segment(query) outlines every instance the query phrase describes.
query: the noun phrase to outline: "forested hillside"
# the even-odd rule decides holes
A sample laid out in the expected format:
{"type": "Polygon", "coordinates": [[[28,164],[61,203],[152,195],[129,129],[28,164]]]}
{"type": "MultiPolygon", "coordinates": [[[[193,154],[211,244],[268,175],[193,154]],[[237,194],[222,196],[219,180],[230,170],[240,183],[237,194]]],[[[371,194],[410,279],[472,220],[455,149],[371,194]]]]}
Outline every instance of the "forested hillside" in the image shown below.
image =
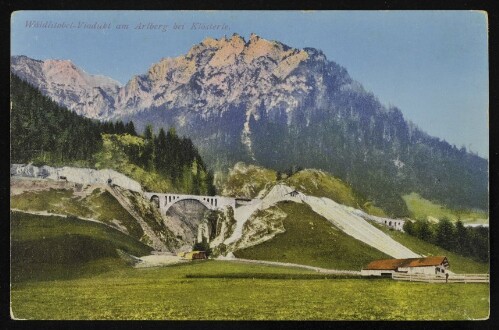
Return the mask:
{"type": "Polygon", "coordinates": [[[263,115],[258,121],[251,119],[249,125],[252,129],[254,156],[263,166],[283,171],[287,167],[293,165],[308,168],[318,168],[323,169],[352,185],[355,189],[395,216],[408,216],[409,214],[401,195],[417,192],[426,199],[454,208],[476,208],[484,210],[488,208],[487,174],[488,161],[468,152],[463,148],[459,149],[443,140],[428,135],[412,124],[405,121],[400,110],[392,107],[386,111],[375,111],[379,105],[374,96],[350,95],[341,99],[339,93],[335,99],[337,106],[330,109],[322,109],[313,113],[308,121],[304,119],[289,123],[289,118],[283,110],[281,117],[267,118],[263,115]],[[357,113],[350,110],[356,108],[363,109],[357,113]]]}
{"type": "Polygon", "coordinates": [[[414,222],[406,221],[404,225],[404,229],[407,234],[414,236],[422,240],[436,245],[448,250],[473,259],[480,262],[488,262],[490,257],[489,244],[489,228],[481,226],[475,228],[471,227],[465,227],[460,220],[453,224],[449,219],[444,217],[437,223],[431,223],[426,220],[418,220],[414,222]]]}
{"type": "Polygon", "coordinates": [[[173,128],[166,133],[162,128],[156,136],[153,132],[151,126],[146,127],[143,137],[138,135],[132,122],[100,122],[80,116],[58,105],[33,87],[13,74],[11,80],[11,163],[27,163],[31,162],[58,166],[71,165],[115,169],[123,172],[140,182],[144,187],[164,191],[170,190],[187,193],[215,194],[213,183],[213,174],[209,172],[192,141],[188,138],[178,136],[173,128]]]}
{"type": "Polygon", "coordinates": [[[166,134],[162,128],[156,136],[149,125],[145,130],[144,136],[134,136],[127,134],[102,134],[102,147],[93,157],[93,162],[98,169],[112,168],[140,182],[145,190],[159,192],[172,192],[209,195],[214,195],[216,191],[213,182],[213,172],[208,171],[197,151],[190,139],[178,137],[172,128],[166,134]]]}

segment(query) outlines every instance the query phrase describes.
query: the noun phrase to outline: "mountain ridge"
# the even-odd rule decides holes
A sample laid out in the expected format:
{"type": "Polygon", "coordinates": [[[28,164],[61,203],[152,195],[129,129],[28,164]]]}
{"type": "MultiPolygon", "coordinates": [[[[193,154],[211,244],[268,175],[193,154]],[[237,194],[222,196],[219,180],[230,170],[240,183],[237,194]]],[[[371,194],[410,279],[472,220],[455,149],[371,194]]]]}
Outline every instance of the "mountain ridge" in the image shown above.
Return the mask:
{"type": "MultiPolygon", "coordinates": [[[[108,80],[107,87],[119,88],[113,92],[114,104],[106,104],[114,111],[86,112],[80,110],[75,112],[88,117],[100,119],[112,118],[129,114],[134,111],[139,112],[152,106],[157,106],[172,101],[162,96],[155,95],[154,100],[141,98],[141,91],[149,91],[158,80],[166,80],[176,88],[179,83],[188,83],[193,78],[198,78],[195,74],[194,69],[198,70],[207,67],[221,68],[230,66],[241,60],[248,65],[262,57],[268,58],[273,66],[273,71],[268,74],[259,76],[259,83],[266,82],[273,82],[284,79],[303,62],[309,60],[326,60],[324,53],[320,50],[308,47],[301,49],[293,48],[277,41],[269,41],[251,33],[248,42],[236,33],[230,38],[225,37],[218,39],[208,37],[198,44],[191,47],[187,54],[172,58],[166,57],[151,65],[146,73],[132,76],[127,83],[123,85],[109,77],[87,74],[82,69],[77,67],[69,60],[43,60],[31,59],[24,55],[11,56],[11,71],[33,85],[41,89],[45,94],[74,111],[74,104],[56,96],[65,93],[46,88],[46,84],[64,85],[66,77],[54,74],[45,68],[41,68],[42,77],[37,81],[33,80],[38,76],[34,65],[53,66],[60,73],[72,75],[76,72],[85,74],[84,78],[91,79],[97,77],[102,77],[108,80]],[[207,51],[213,51],[206,58],[202,58],[207,51]],[[23,68],[21,64],[28,66],[23,68]]],[[[214,86],[217,79],[210,76],[207,81],[207,86],[214,86]]],[[[218,92],[228,88],[227,84],[223,82],[217,86],[218,92]]],[[[237,95],[230,94],[229,101],[237,100],[237,95]]],[[[220,72],[208,72],[204,75],[219,75],[220,72]]],[[[89,83],[90,87],[104,87],[89,83]]],[[[242,93],[252,94],[250,90],[242,93]]],[[[205,94],[210,94],[209,89],[205,94]]],[[[305,86],[297,86],[303,89],[305,86]]],[[[84,99],[83,101],[92,102],[84,99]]]]}
{"type": "Polygon", "coordinates": [[[107,76],[87,74],[83,69],[78,67],[70,60],[59,60],[51,59],[43,61],[32,59],[25,55],[11,57],[11,71],[24,80],[39,89],[44,95],[48,96],[61,105],[65,106],[80,115],[94,119],[104,117],[113,109],[114,105],[113,94],[117,92],[120,87],[120,83],[107,76]]]}
{"type": "MultiPolygon", "coordinates": [[[[291,166],[323,169],[341,178],[378,204],[389,204],[393,214],[401,215],[408,214],[400,194],[414,191],[429,199],[438,200],[454,206],[488,208],[488,164],[487,160],[452,146],[445,141],[432,137],[404,118],[399,108],[384,106],[373,93],[367,92],[360,83],[352,79],[345,68],[327,59],[322,51],[312,48],[296,49],[275,41],[266,40],[252,33],[248,41],[235,33],[231,38],[206,38],[183,55],[172,58],[164,58],[150,67],[147,73],[135,76],[114,94],[108,93],[109,98],[82,93],[93,100],[84,99],[77,103],[82,110],[92,102],[90,115],[102,120],[117,119],[134,122],[139,131],[151,122],[156,127],[175,127],[179,134],[191,137],[199,149],[202,156],[212,168],[225,170],[239,161],[253,163],[281,171],[291,166]]],[[[63,101],[75,105],[70,96],[63,101]]],[[[14,66],[11,70],[15,73],[21,69],[14,66]]],[[[27,69],[21,72],[29,76],[27,69]]]]}

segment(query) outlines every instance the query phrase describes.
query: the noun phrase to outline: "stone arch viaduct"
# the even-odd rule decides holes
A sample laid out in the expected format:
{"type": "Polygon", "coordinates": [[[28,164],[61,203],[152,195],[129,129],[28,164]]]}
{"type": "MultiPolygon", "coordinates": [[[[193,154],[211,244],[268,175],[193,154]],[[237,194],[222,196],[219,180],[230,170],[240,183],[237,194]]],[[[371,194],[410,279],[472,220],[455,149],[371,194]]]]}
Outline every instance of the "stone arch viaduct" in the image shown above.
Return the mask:
{"type": "Polygon", "coordinates": [[[178,194],[168,194],[152,192],[145,192],[144,195],[149,201],[156,203],[157,207],[159,207],[162,213],[164,214],[169,210],[171,206],[180,201],[187,200],[194,200],[199,202],[207,208],[213,210],[222,208],[226,206],[231,206],[234,210],[236,206],[236,199],[231,197],[215,196],[188,195],[178,194]]]}

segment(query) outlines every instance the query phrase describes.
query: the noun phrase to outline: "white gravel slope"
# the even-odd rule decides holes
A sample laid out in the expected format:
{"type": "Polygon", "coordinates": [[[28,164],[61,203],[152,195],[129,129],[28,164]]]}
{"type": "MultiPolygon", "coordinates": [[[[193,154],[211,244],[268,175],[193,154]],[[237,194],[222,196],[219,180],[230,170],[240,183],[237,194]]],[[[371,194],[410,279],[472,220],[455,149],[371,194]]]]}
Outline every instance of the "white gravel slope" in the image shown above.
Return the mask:
{"type": "Polygon", "coordinates": [[[381,231],[359,216],[353,213],[348,211],[339,204],[327,198],[321,198],[309,196],[304,198],[304,202],[311,206],[313,211],[321,215],[340,229],[347,234],[377,249],[382,252],[395,258],[414,258],[420,256],[396,241],[381,231]]]}
{"type": "Polygon", "coordinates": [[[271,190],[262,200],[255,199],[251,204],[246,205],[236,208],[234,212],[234,217],[236,221],[236,227],[234,231],[231,236],[224,241],[224,244],[230,244],[235,242],[241,239],[243,232],[243,228],[246,221],[250,218],[252,214],[258,210],[266,209],[272,206],[281,201],[288,200],[296,202],[301,203],[301,199],[296,197],[292,197],[289,193],[294,190],[288,186],[282,185],[275,185],[271,190]]]}
{"type": "Polygon", "coordinates": [[[126,189],[138,192],[142,192],[140,183],[116,171],[109,169],[104,169],[100,170],[88,168],[64,167],[58,168],[47,166],[38,167],[31,164],[11,164],[10,172],[11,176],[24,177],[43,177],[47,179],[58,180],[64,178],[68,181],[86,185],[99,184],[107,184],[109,179],[111,179],[113,184],[115,184],[126,189]]]}
{"type": "Polygon", "coordinates": [[[232,235],[223,243],[228,244],[235,242],[241,239],[244,225],[254,212],[268,208],[279,202],[286,200],[301,203],[306,203],[311,207],[313,211],[324,217],[329,221],[347,234],[377,249],[382,252],[395,258],[402,258],[421,257],[396,241],[384,233],[356,214],[355,210],[339,204],[328,198],[310,196],[300,193],[295,196],[291,196],[292,188],[284,185],[276,185],[271,190],[261,201],[256,200],[251,204],[239,207],[235,211],[236,227],[232,235]]]}

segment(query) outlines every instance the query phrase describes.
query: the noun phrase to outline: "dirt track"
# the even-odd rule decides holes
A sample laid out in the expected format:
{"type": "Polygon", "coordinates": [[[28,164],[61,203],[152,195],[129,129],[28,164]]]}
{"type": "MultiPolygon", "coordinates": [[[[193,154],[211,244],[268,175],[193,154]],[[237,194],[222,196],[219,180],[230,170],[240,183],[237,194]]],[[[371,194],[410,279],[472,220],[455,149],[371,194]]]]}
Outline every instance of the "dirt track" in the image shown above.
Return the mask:
{"type": "Polygon", "coordinates": [[[332,274],[351,275],[360,275],[361,273],[360,271],[342,270],[329,269],[311,266],[291,263],[278,262],[258,260],[247,259],[231,258],[217,258],[217,260],[234,262],[251,263],[256,264],[278,266],[296,268],[301,268],[310,270],[322,273],[332,274]]]}
{"type": "MultiPolygon", "coordinates": [[[[13,211],[31,214],[37,215],[48,216],[55,216],[59,217],[68,218],[68,215],[56,213],[50,213],[46,211],[40,211],[24,210],[12,208],[9,210],[13,211]]],[[[103,222],[92,218],[87,218],[79,216],[77,218],[82,220],[100,223],[108,226],[112,228],[116,229],[116,227],[110,226],[103,222]]]]}

